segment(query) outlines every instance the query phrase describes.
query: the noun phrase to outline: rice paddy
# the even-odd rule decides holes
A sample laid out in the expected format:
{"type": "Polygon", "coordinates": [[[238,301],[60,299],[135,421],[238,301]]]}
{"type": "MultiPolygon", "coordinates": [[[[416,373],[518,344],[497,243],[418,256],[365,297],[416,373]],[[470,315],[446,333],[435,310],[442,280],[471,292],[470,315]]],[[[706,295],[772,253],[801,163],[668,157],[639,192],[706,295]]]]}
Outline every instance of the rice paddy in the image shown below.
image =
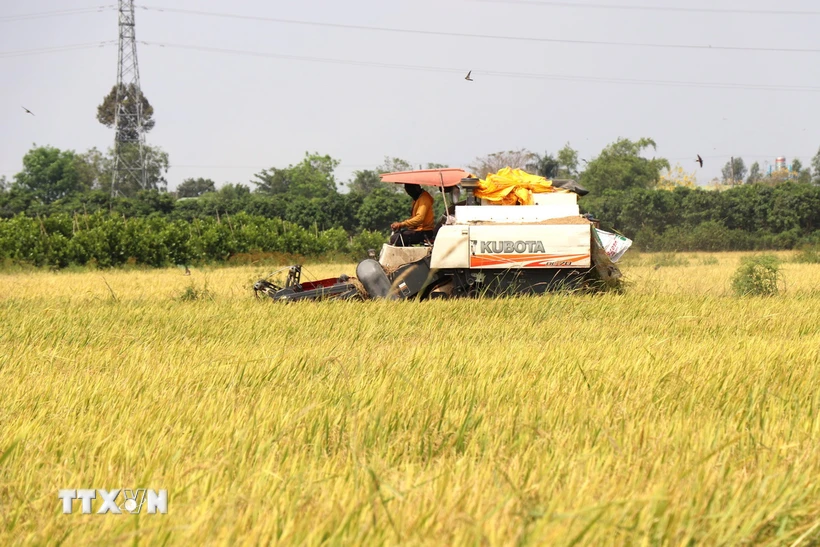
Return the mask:
{"type": "MultiPolygon", "coordinates": [[[[194,269],[189,277],[179,269],[0,273],[0,544],[292,544],[817,545],[820,535],[820,265],[784,263],[784,292],[771,298],[736,298],[729,287],[741,254],[630,255],[622,266],[630,282],[624,294],[557,294],[543,297],[419,302],[329,302],[284,304],[255,300],[249,287],[269,271],[261,267],[194,269]],[[59,489],[167,488],[168,514],[82,514],[77,501],[72,514],[63,514],[59,489]]],[[[305,272],[317,278],[354,272],[354,265],[308,265],[305,272]]]]}

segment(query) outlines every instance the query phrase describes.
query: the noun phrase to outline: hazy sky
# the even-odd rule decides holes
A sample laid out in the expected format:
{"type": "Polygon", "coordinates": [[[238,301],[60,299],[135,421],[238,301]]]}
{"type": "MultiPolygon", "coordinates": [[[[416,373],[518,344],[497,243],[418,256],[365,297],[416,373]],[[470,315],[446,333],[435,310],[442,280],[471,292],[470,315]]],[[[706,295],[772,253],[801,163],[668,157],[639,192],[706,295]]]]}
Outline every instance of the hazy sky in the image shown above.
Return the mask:
{"type": "MultiPolygon", "coordinates": [[[[568,141],[588,160],[617,137],[652,137],[659,143],[657,153],[697,173],[700,184],[718,175],[730,156],[771,164],[779,154],[808,164],[820,145],[820,6],[816,0],[606,0],[557,2],[449,0],[309,0],[286,2],[254,0],[144,0],[136,5],[138,51],[143,91],[155,108],[156,127],[146,138],[170,154],[169,189],[188,177],[210,177],[218,183],[248,182],[260,169],[297,163],[309,149],[341,159],[338,178],[345,182],[354,170],[376,167],[386,154],[417,163],[435,162],[464,167],[477,156],[500,150],[521,148],[554,153],[568,141]],[[640,46],[602,45],[398,32],[283,23],[264,18],[445,33],[645,44],[640,46]],[[242,17],[213,16],[146,9],[153,7],[229,14],[242,17]],[[651,47],[646,44],[708,46],[712,49],[651,47]],[[698,152],[707,162],[701,171],[693,161],[698,152]],[[812,49],[816,52],[774,51],[770,49],[812,49]],[[728,88],[704,87],[713,83],[739,85],[728,88]],[[472,69],[474,82],[462,79],[472,69]],[[663,81],[697,85],[665,85],[663,81]],[[726,46],[755,49],[726,50],[726,46]]],[[[98,6],[90,0],[0,0],[0,174],[11,179],[32,143],[80,151],[111,146],[114,132],[95,121],[96,107],[116,81],[117,12],[110,6],[102,11],[21,19],[21,15],[98,6]],[[8,53],[58,47],[56,52],[12,55],[8,53]],[[104,42],[102,46],[68,50],[64,46],[104,42]]]]}

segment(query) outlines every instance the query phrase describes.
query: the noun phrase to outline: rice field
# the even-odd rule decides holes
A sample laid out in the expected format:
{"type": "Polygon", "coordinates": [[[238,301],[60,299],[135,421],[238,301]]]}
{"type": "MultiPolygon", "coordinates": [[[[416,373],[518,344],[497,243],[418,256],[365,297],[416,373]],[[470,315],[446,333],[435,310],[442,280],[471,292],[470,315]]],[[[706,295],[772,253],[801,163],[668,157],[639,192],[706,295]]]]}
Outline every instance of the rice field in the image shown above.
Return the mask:
{"type": "MultiPolygon", "coordinates": [[[[820,265],[784,264],[784,293],[775,298],[736,298],[729,282],[742,254],[630,255],[622,266],[630,282],[625,294],[569,295],[507,299],[416,302],[336,302],[281,304],[255,300],[249,286],[268,272],[263,266],[183,270],[21,271],[0,274],[0,544],[196,544],[650,545],[819,545],[820,529],[820,265]],[[167,488],[168,514],[83,514],[77,501],[71,514],[64,514],[59,489],[167,488]]],[[[314,278],[355,272],[352,265],[307,265],[314,278]]]]}

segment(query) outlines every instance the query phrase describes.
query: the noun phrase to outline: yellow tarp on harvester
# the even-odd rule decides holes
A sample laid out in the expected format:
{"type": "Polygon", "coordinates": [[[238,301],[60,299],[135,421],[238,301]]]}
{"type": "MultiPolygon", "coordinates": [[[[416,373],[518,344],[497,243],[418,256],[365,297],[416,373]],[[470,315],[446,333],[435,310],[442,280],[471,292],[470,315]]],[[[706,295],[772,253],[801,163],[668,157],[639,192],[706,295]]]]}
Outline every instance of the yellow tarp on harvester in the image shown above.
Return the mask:
{"type": "Polygon", "coordinates": [[[519,169],[514,169],[506,167],[493,174],[489,174],[486,178],[479,181],[479,186],[475,192],[475,196],[502,205],[533,205],[532,193],[565,192],[568,191],[553,187],[551,181],[543,177],[527,173],[519,169]]]}

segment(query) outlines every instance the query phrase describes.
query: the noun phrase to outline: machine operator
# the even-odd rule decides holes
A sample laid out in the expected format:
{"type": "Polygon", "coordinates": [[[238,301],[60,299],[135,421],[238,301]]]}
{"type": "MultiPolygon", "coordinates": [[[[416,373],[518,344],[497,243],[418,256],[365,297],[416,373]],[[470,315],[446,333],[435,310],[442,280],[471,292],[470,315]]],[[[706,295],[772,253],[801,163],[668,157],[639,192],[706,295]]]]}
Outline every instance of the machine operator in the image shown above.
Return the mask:
{"type": "Polygon", "coordinates": [[[390,244],[396,246],[409,246],[422,243],[427,239],[432,240],[435,231],[433,204],[433,197],[417,184],[404,184],[406,193],[413,199],[411,217],[403,221],[392,223],[390,227],[394,231],[390,239],[390,244]]]}

